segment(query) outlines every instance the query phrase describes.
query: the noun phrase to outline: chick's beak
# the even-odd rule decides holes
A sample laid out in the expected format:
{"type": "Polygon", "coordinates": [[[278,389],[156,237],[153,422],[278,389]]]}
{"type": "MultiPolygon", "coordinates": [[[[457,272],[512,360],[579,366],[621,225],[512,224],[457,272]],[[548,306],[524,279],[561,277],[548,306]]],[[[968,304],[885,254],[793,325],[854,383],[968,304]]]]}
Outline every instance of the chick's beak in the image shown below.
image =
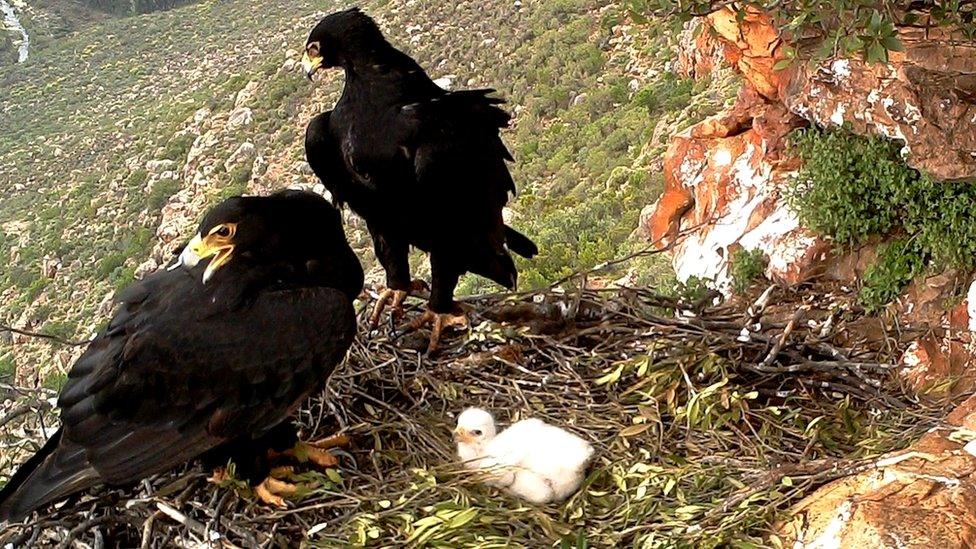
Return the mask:
{"type": "Polygon", "coordinates": [[[181,253],[178,261],[171,269],[182,266],[188,269],[192,269],[203,259],[213,256],[204,273],[202,280],[205,285],[212,278],[213,274],[230,260],[234,247],[229,238],[213,234],[203,237],[198,233],[186,246],[181,253]]]}
{"type": "Polygon", "coordinates": [[[475,438],[465,429],[461,427],[457,427],[454,431],[454,437],[455,441],[466,444],[470,444],[475,442],[475,438]]]}
{"type": "Polygon", "coordinates": [[[321,56],[310,56],[307,50],[302,59],[301,63],[305,73],[309,80],[311,81],[314,74],[322,67],[323,59],[321,56]]]}

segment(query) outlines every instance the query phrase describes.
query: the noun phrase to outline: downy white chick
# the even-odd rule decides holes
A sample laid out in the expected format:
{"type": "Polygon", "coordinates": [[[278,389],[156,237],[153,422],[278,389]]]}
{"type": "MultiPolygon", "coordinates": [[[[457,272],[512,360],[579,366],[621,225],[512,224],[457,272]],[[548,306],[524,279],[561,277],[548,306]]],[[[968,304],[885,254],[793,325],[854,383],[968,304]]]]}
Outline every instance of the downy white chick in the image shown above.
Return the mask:
{"type": "Polygon", "coordinates": [[[495,421],[491,414],[479,408],[469,408],[460,414],[454,434],[458,449],[458,455],[467,468],[486,470],[489,475],[489,483],[533,503],[557,502],[567,498],[578,489],[584,478],[586,468],[594,452],[592,446],[581,438],[562,429],[549,425],[538,419],[529,419],[517,422],[497,435],[495,421]]]}

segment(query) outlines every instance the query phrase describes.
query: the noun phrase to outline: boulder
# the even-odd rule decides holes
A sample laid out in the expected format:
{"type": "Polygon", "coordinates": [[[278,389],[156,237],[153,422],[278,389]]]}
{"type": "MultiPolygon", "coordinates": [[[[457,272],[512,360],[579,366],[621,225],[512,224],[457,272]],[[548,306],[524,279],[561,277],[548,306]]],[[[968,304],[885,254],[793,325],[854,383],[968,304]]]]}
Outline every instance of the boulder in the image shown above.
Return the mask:
{"type": "Polygon", "coordinates": [[[976,396],[969,398],[946,418],[945,425],[931,431],[907,450],[864,466],[862,471],[829,483],[802,500],[791,509],[790,518],[775,526],[774,533],[778,546],[802,549],[852,547],[918,547],[946,549],[976,547],[976,439],[976,396]]]}
{"type": "Polygon", "coordinates": [[[887,64],[869,64],[857,59],[829,59],[814,65],[798,64],[789,81],[781,86],[781,97],[791,111],[824,126],[847,124],[857,133],[885,135],[904,143],[905,158],[910,165],[941,180],[976,179],[976,43],[956,40],[937,29],[907,29],[900,29],[900,37],[906,48],[906,52],[892,52],[887,64]]]}
{"type": "Polygon", "coordinates": [[[783,157],[784,138],[789,131],[803,124],[802,120],[749,87],[742,91],[731,109],[695,125],[672,139],[664,160],[665,189],[650,215],[642,216],[646,224],[642,229],[659,249],[670,248],[670,255],[679,280],[686,280],[692,276],[713,280],[718,289],[728,293],[731,286],[729,266],[733,248],[760,249],[768,256],[767,277],[789,283],[797,283],[821,272],[828,246],[803,228],[782,199],[782,189],[796,165],[783,157]]]}
{"type": "Polygon", "coordinates": [[[680,280],[692,276],[715,279],[715,286],[727,291],[730,251],[736,247],[762,250],[768,258],[767,276],[784,283],[798,283],[823,272],[851,283],[859,273],[859,259],[833,255],[827,243],[799,227],[781,192],[799,163],[787,151],[785,138],[792,130],[809,122],[824,125],[849,124],[856,133],[879,133],[903,141],[907,162],[941,180],[976,178],[976,44],[957,41],[930,28],[924,38],[918,29],[898,29],[907,51],[893,52],[888,63],[868,65],[861,61],[837,58],[815,63],[798,60],[785,70],[773,70],[785,45],[769,16],[750,7],[740,20],[731,9],[723,8],[688,26],[678,43],[683,47],[673,68],[686,76],[703,77],[718,70],[720,61],[730,65],[742,75],[746,83],[734,106],[672,138],[663,163],[665,190],[650,212],[642,214],[640,232],[661,249],[667,247],[680,280]]]}

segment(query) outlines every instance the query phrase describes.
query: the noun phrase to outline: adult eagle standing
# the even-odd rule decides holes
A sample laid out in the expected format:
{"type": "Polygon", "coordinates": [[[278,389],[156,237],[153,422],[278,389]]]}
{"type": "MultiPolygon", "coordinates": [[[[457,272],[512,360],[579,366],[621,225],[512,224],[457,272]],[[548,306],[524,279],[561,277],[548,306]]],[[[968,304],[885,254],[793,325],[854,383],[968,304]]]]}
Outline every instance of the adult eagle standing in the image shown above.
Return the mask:
{"type": "MultiPolygon", "coordinates": [[[[0,522],[20,519],[35,509],[98,484],[123,485],[169,469],[210,451],[235,457],[249,449],[259,455],[290,426],[290,416],[308,395],[322,388],[329,374],[344,357],[357,330],[352,302],[363,287],[363,270],[344,236],[339,214],[326,200],[312,193],[287,190],[267,197],[235,197],[222,202],[204,217],[197,234],[184,249],[177,264],[131,285],[119,296],[121,307],[72,368],[59,398],[62,426],[33,457],[24,463],[0,492],[0,522]]],[[[258,494],[268,503],[283,504],[279,494],[295,488],[270,478],[258,486],[258,494]]],[[[322,465],[332,461],[325,451],[308,445],[296,453],[322,465]]]]}
{"type": "Polygon", "coordinates": [[[375,327],[384,308],[392,302],[396,316],[402,314],[402,302],[419,284],[411,281],[408,259],[410,245],[430,253],[432,276],[428,310],[411,325],[433,324],[429,352],[435,351],[443,327],[468,323],[453,297],[460,275],[471,271],[513,290],[518,276],[510,251],[529,259],[539,252],[533,241],[503,223],[502,210],[515,186],[505,162],[513,160],[498,134],[500,129],[507,127],[511,116],[497,106],[504,101],[488,96],[493,90],[446,91],[435,84],[414,60],[388,43],[373,20],[356,7],[327,16],[315,26],[307,40],[303,64],[309,79],[320,68],[341,67],[345,73],[345,89],[333,110],[314,117],[307,129],[305,147],[309,164],[339,204],[347,204],[367,222],[377,257],[386,271],[387,287],[374,308],[370,323],[375,327]]]}

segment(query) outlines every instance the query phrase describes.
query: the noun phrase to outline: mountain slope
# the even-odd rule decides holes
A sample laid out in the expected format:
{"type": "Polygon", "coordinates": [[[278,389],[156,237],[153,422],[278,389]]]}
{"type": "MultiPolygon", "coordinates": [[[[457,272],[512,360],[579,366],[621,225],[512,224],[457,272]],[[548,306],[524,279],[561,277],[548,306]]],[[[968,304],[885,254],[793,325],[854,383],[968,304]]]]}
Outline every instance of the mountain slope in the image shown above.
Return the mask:
{"type": "MultiPolygon", "coordinates": [[[[109,314],[111,293],[139,272],[160,266],[193,227],[201,210],[225,195],[316,183],[303,159],[301,139],[307,119],[332,105],[341,86],[341,74],[312,87],[295,69],[306,32],[323,13],[346,5],[277,0],[211,1],[143,16],[106,20],[32,49],[29,62],[0,70],[0,275],[0,321],[67,337],[87,337],[109,314]]],[[[395,0],[361,5],[376,17],[392,41],[416,57],[435,78],[447,77],[454,87],[496,87],[516,114],[516,125],[505,137],[517,157],[513,169],[521,194],[512,207],[513,224],[537,240],[543,253],[536,261],[521,263],[523,288],[543,285],[577,269],[593,266],[623,253],[641,208],[661,190],[652,161],[668,135],[718,108],[732,87],[724,80],[695,87],[665,72],[676,33],[662,25],[637,30],[627,26],[622,9],[602,0],[460,2],[448,5],[395,0]]],[[[9,337],[0,341],[0,357],[21,383],[55,385],[75,351],[51,348],[45,343],[9,337]]],[[[363,225],[350,217],[350,239],[374,268],[363,225]]],[[[469,278],[462,287],[472,291],[485,288],[484,282],[469,278]]]]}

